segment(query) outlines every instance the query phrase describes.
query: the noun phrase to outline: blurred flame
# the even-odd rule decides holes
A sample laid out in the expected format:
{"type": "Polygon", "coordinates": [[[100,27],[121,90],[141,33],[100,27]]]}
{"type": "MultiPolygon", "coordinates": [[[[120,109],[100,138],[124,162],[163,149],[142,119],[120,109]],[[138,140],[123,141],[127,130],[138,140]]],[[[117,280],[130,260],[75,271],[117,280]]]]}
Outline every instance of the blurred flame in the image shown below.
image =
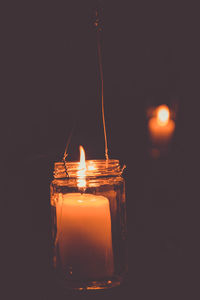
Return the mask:
{"type": "Polygon", "coordinates": [[[81,146],[79,146],[80,154],[80,158],[79,169],[77,173],[78,173],[78,178],[77,183],[78,187],[86,187],[85,173],[86,169],[85,156],[85,152],[83,147],[81,146]]]}
{"type": "Polygon", "coordinates": [[[169,109],[167,105],[162,105],[158,107],[157,110],[156,117],[157,115],[157,120],[158,124],[162,126],[167,125],[169,121],[170,113],[169,109]]]}

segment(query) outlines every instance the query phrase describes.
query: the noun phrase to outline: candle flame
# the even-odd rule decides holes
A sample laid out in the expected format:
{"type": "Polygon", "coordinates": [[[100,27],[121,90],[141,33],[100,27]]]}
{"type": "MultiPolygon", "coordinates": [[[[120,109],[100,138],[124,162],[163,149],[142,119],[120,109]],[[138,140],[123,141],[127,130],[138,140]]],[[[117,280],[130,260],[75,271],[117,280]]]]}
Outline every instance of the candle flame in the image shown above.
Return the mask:
{"type": "Polygon", "coordinates": [[[167,105],[162,105],[158,107],[157,110],[157,120],[158,124],[162,126],[167,125],[169,121],[170,113],[169,109],[167,105]]]}
{"type": "Polygon", "coordinates": [[[79,168],[82,169],[86,169],[85,156],[85,152],[83,147],[81,146],[79,146],[80,154],[80,159],[79,168]]]}
{"type": "Polygon", "coordinates": [[[79,188],[83,188],[86,187],[85,173],[86,169],[85,156],[85,152],[83,147],[81,146],[79,146],[80,154],[80,156],[79,169],[77,173],[78,173],[78,177],[77,184],[79,188]]]}

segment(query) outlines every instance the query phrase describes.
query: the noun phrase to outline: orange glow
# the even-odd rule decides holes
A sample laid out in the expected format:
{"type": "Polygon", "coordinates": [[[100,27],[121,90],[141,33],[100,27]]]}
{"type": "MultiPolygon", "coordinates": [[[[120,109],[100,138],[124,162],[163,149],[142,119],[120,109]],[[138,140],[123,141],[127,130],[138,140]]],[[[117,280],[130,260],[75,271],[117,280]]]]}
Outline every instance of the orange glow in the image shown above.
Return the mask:
{"type": "Polygon", "coordinates": [[[164,126],[168,124],[170,116],[170,112],[168,106],[164,105],[162,105],[158,107],[157,110],[156,115],[158,124],[161,126],[164,126]]]}
{"type": "Polygon", "coordinates": [[[91,171],[95,170],[95,166],[93,162],[92,161],[90,162],[89,163],[87,167],[88,170],[91,171]]]}
{"type": "Polygon", "coordinates": [[[153,117],[149,119],[148,126],[150,137],[153,143],[154,144],[165,145],[169,142],[173,135],[175,128],[175,122],[170,117],[170,111],[167,105],[160,105],[155,109],[155,113],[153,117]]]}
{"type": "Polygon", "coordinates": [[[85,156],[85,152],[83,147],[81,146],[79,146],[80,154],[80,158],[79,169],[77,173],[78,173],[78,177],[77,184],[79,188],[83,188],[86,187],[85,173],[86,169],[85,156]]]}

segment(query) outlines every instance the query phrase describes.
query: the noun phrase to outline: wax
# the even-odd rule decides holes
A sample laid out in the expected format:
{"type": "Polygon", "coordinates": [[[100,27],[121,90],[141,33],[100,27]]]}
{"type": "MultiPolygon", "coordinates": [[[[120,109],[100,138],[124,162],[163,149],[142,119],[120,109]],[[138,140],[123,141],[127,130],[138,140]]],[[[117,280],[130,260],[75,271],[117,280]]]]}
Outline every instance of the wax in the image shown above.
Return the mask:
{"type": "Polygon", "coordinates": [[[72,193],[66,194],[59,194],[59,200],[57,206],[57,240],[59,251],[60,261],[64,271],[74,279],[98,279],[112,276],[114,271],[113,252],[112,246],[111,223],[110,208],[108,199],[102,196],[90,194],[72,193]]]}
{"type": "Polygon", "coordinates": [[[148,125],[150,137],[153,143],[158,144],[163,144],[163,145],[168,143],[172,137],[175,128],[175,124],[174,121],[170,119],[167,124],[161,125],[158,121],[156,117],[154,117],[150,119],[148,125]]]}

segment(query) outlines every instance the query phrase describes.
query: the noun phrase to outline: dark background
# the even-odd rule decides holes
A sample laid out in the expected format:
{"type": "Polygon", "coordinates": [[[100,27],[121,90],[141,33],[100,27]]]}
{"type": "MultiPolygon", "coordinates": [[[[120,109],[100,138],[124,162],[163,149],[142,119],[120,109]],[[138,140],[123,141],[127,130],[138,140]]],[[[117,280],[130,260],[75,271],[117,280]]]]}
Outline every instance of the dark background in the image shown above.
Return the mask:
{"type": "Polygon", "coordinates": [[[97,54],[96,33],[93,26],[95,8],[99,5],[103,10],[102,54],[103,60],[105,113],[108,137],[109,157],[118,159],[127,165],[125,173],[127,197],[129,272],[125,283],[119,288],[105,292],[85,294],[81,297],[112,298],[131,297],[137,299],[198,299],[199,265],[199,226],[198,153],[199,126],[198,122],[199,82],[199,25],[198,6],[193,3],[186,3],[174,1],[66,1],[51,3],[41,3],[9,3],[3,8],[2,65],[1,137],[2,192],[2,266],[4,299],[12,299],[18,295],[22,299],[63,299],[51,277],[50,260],[50,248],[49,185],[51,180],[53,161],[61,159],[69,136],[73,130],[69,151],[69,160],[79,160],[78,148],[80,144],[84,146],[87,159],[104,158],[104,140],[101,113],[100,84],[97,54]],[[164,103],[176,109],[176,131],[169,151],[166,156],[154,159],[148,154],[151,147],[147,133],[147,121],[146,112],[149,107],[164,103]]]}

